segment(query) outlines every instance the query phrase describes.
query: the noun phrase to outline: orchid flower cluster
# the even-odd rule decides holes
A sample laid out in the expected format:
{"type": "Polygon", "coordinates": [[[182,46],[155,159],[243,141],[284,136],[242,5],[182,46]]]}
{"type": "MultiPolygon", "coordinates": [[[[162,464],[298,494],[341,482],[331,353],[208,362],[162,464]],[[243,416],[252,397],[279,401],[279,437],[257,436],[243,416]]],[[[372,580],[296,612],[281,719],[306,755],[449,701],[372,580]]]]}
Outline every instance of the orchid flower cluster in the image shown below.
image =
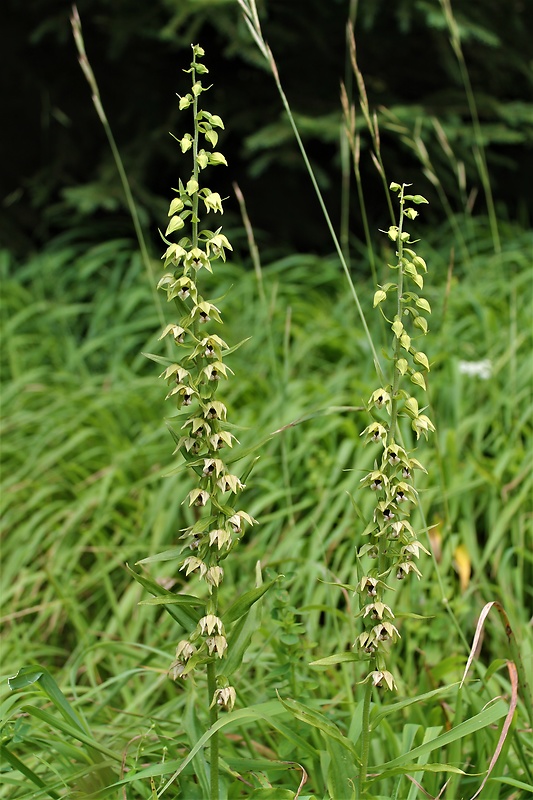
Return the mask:
{"type": "MultiPolygon", "coordinates": [[[[245,524],[252,525],[255,520],[245,511],[236,509],[236,499],[245,487],[239,476],[231,473],[220,452],[231,448],[236,440],[227,425],[227,408],[218,395],[218,387],[233,373],[223,360],[231,350],[216,331],[222,322],[220,309],[200,293],[208,273],[213,273],[213,262],[219,259],[225,260],[225,251],[233,248],[219,227],[214,231],[200,228],[201,215],[223,213],[221,195],[205,186],[201,187],[201,175],[208,166],[227,165],[224,156],[215,150],[218,140],[218,130],[224,127],[220,117],[200,108],[200,98],[207,88],[202,85],[201,76],[209,71],[201,61],[204,51],[199,45],[192,45],[193,59],[187,72],[191,74],[192,90],[178,100],[180,110],[192,109],[194,130],[178,139],[182,152],[192,154],[192,175],[185,185],[180,179],[168,212],[170,219],[163,238],[167,246],[163,258],[167,271],[157,285],[166,292],[168,301],[174,301],[178,314],[176,321],[166,326],[160,338],[171,337],[176,349],[175,359],[160,376],[172,386],[167,396],[177,405],[182,421],[180,433],[174,435],[177,448],[196,477],[196,486],[188,494],[187,503],[198,511],[195,523],[182,532],[184,555],[179,567],[186,577],[194,574],[206,583],[208,591],[206,612],[188,638],[179,642],[170,672],[173,679],[186,678],[195,667],[224,658],[228,646],[225,627],[218,610],[218,589],[224,578],[223,561],[243,535],[245,524]]],[[[235,702],[235,691],[220,674],[211,702],[230,710],[235,702]]]]}
{"type": "Polygon", "coordinates": [[[374,390],[367,405],[374,421],[361,432],[365,443],[380,448],[374,467],[361,481],[361,486],[375,494],[375,506],[372,518],[364,533],[369,540],[357,550],[363,573],[356,590],[361,597],[361,612],[364,630],[356,639],[354,646],[361,657],[369,660],[373,668],[365,680],[392,690],[397,688],[394,677],[386,668],[389,649],[400,636],[394,622],[395,616],[391,607],[384,602],[390,579],[400,581],[412,574],[421,577],[416,561],[422,552],[430,554],[419,541],[410,521],[410,512],[420,501],[413,482],[414,470],[426,471],[421,463],[403,447],[398,421],[401,416],[409,420],[417,440],[436,429],[417,401],[403,385],[408,382],[426,391],[425,373],[430,369],[427,355],[417,346],[419,338],[428,334],[427,315],[431,313],[430,303],[418,293],[423,289],[426,263],[414,250],[410,234],[404,227],[405,219],[414,220],[419,213],[411,206],[429,202],[424,197],[405,193],[409,184],[391,183],[390,190],[398,195],[400,207],[399,225],[390,227],[386,233],[396,247],[397,263],[388,266],[397,274],[397,280],[380,286],[375,293],[373,305],[379,308],[393,333],[393,370],[392,383],[374,390]],[[395,314],[391,320],[386,316],[383,306],[389,298],[394,298],[395,314]]]}

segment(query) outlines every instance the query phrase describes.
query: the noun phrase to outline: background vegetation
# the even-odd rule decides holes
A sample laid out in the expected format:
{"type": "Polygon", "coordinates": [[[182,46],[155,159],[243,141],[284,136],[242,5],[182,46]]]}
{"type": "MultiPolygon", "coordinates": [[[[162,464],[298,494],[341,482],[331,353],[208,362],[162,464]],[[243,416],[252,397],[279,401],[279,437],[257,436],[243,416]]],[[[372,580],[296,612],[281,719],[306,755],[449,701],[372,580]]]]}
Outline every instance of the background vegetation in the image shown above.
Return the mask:
{"type": "MultiPolygon", "coordinates": [[[[78,5],[87,47],[102,93],[102,98],[149,230],[155,231],[167,209],[161,201],[180,168],[180,153],[167,131],[179,132],[179,113],[172,99],[179,90],[181,63],[191,41],[201,40],[209,53],[214,82],[212,101],[225,121],[227,132],[221,143],[230,163],[226,188],[229,195],[233,179],[242,186],[260,243],[277,254],[291,248],[325,254],[330,247],[314,197],[302,187],[304,169],[273,83],[239,13],[235,0],[156,0],[149,4],[132,1],[82,0],[78,5]]],[[[392,176],[419,165],[408,142],[418,130],[455,211],[463,209],[468,195],[478,185],[470,112],[458,63],[450,44],[445,16],[438,0],[405,0],[350,3],[346,0],[264,0],[262,22],[266,39],[273,48],[283,82],[334,218],[340,218],[341,183],[339,80],[350,80],[345,61],[345,27],[348,15],[356,14],[358,54],[372,108],[387,107],[407,131],[400,136],[392,120],[382,125],[384,160],[392,176]],[[455,158],[450,160],[432,123],[435,116],[447,135],[455,158]],[[465,180],[458,185],[457,163],[464,164],[465,180]]],[[[1,79],[5,83],[3,141],[9,156],[1,165],[4,196],[0,234],[11,249],[23,255],[61,231],[96,241],[130,235],[131,225],[112,158],[86,91],[83,74],[75,68],[76,55],[68,19],[70,4],[62,0],[7,0],[8,11],[0,34],[6,67],[1,79]]],[[[533,24],[529,2],[489,0],[480,5],[458,0],[452,4],[476,98],[483,141],[487,147],[491,179],[501,218],[529,224],[532,208],[530,185],[533,136],[531,39],[533,24]]],[[[374,228],[379,225],[382,199],[368,154],[361,165],[374,228]]],[[[433,202],[436,188],[420,175],[419,190],[433,202]]],[[[360,215],[354,206],[351,218],[351,232],[362,236],[360,215]]],[[[426,222],[441,218],[440,206],[432,202],[426,222]]],[[[484,213],[484,199],[471,197],[475,212],[484,213]]]]}
{"type": "MultiPolygon", "coordinates": [[[[159,317],[137,249],[117,176],[75,58],[65,4],[44,0],[23,7],[11,0],[4,46],[19,88],[8,95],[2,238],[2,501],[3,507],[2,798],[88,797],[134,769],[153,767],[154,790],[148,777],[128,786],[128,798],[153,797],[207,727],[195,708],[195,690],[184,693],[166,675],[180,631],[169,615],[141,602],[149,596],[124,567],[172,546],[188,517],[181,503],[190,486],[184,473],[164,477],[174,468],[158,371],[141,353],[158,351],[159,317]],[[9,691],[5,679],[30,664],[43,664],[68,698],[68,706],[9,691]],[[75,737],[66,706],[81,719],[87,742],[75,737]],[[23,765],[47,787],[40,790],[23,765]]],[[[180,173],[180,151],[166,131],[177,132],[174,102],[191,40],[203,42],[215,85],[209,104],[226,120],[225,152],[231,165],[220,194],[232,194],[231,179],[241,184],[261,249],[264,269],[253,271],[237,203],[223,219],[237,256],[215,276],[224,299],[225,341],[251,340],[230,357],[235,374],[226,405],[238,410],[243,444],[265,440],[247,490],[247,509],[260,521],[240,547],[238,569],[224,583],[244,592],[254,584],[258,560],[267,577],[286,576],[266,598],[239,678],[239,706],[260,709],[228,732],[222,756],[235,778],[227,796],[246,797],[270,784],[296,792],[305,768],[309,778],[300,797],[343,797],[334,786],[343,760],[322,727],[295,715],[274,715],[275,694],[309,704],[348,739],[356,739],[359,671],[351,665],[310,669],[309,662],[349,648],[355,636],[352,595],[341,587],[354,581],[354,553],[367,502],[356,490],[372,455],[361,449],[359,434],[368,421],[362,407],[376,384],[371,357],[270,76],[266,74],[234,2],[160,0],[147,6],[127,0],[120,4],[79,3],[88,50],[145,225],[153,234],[166,216],[166,195],[180,173]]],[[[435,560],[426,559],[421,583],[404,588],[398,605],[427,619],[403,619],[396,656],[400,698],[424,697],[411,707],[374,707],[383,717],[370,762],[382,764],[478,715],[491,697],[513,694],[505,664],[509,644],[503,626],[490,621],[476,658],[477,678],[460,699],[447,688],[461,678],[480,610],[489,600],[503,603],[527,669],[531,664],[531,423],[531,191],[531,81],[527,6],[517,2],[453,5],[477,104],[496,208],[497,243],[476,158],[479,147],[442,9],[434,2],[359,3],[355,36],[371,107],[386,106],[380,117],[384,161],[391,180],[411,180],[432,202],[419,229],[430,274],[425,290],[434,310],[427,347],[432,365],[428,395],[438,434],[424,448],[424,463],[432,465],[422,493],[435,560]]],[[[346,159],[340,140],[339,80],[353,81],[345,63],[344,28],[352,3],[264,2],[264,28],[336,225],[346,213],[346,159]]],[[[501,717],[430,754],[471,774],[452,776],[446,797],[472,797],[501,735],[501,717]]],[[[482,798],[526,798],[532,783],[527,711],[522,699],[506,744],[482,798]]],[[[376,229],[389,226],[386,205],[362,125],[361,172],[379,281],[391,256],[376,229]]],[[[361,210],[352,187],[347,244],[362,299],[372,306],[371,252],[362,240],[361,210]]],[[[408,778],[384,777],[375,793],[401,798],[426,796],[408,778]]],[[[202,756],[184,775],[189,795],[173,783],[163,796],[202,798],[202,756]]],[[[162,562],[149,565],[151,577],[178,592],[183,581],[162,562]]],[[[438,795],[446,776],[414,773],[431,797],[438,795]]],[[[377,314],[368,314],[375,343],[388,345],[377,314]]]]}

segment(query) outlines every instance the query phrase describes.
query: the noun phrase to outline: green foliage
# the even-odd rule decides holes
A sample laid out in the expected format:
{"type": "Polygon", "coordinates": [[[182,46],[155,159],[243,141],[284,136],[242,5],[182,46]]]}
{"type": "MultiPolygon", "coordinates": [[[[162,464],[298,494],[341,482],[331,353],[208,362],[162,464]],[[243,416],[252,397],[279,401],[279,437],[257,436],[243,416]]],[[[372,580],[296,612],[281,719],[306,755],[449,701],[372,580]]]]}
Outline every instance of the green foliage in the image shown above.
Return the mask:
{"type": "MultiPolygon", "coordinates": [[[[213,103],[229,129],[223,145],[234,177],[242,187],[260,237],[279,253],[290,251],[292,245],[326,253],[315,200],[302,192],[297,204],[281,193],[274,209],[269,197],[280,182],[294,192],[301,188],[303,165],[296,153],[290,129],[234,0],[157,0],[147,8],[132,0],[110,5],[106,0],[80,1],[91,59],[142,217],[157,226],[165,209],[167,164],[180,175],[180,157],[168,140],[168,130],[176,130],[177,111],[169,111],[167,98],[175,92],[176,70],[191,42],[201,40],[212,55],[217,82],[213,103]],[[255,98],[243,106],[241,96],[255,98]]],[[[4,141],[10,156],[4,165],[6,199],[0,217],[1,239],[23,254],[59,231],[76,229],[96,242],[112,233],[127,236],[130,228],[127,208],[107,145],[92,111],[83,77],[73,68],[67,4],[61,10],[53,0],[23,5],[12,0],[4,38],[5,69],[18,76],[25,103],[16,92],[6,93],[4,141]]],[[[463,209],[465,197],[475,201],[475,213],[484,213],[471,118],[443,7],[437,0],[404,0],[393,4],[379,0],[356,3],[355,28],[359,58],[366,77],[370,107],[379,114],[387,172],[411,179],[419,158],[411,142],[423,144],[453,210],[463,209]],[[398,52],[409,53],[398,70],[398,52]]],[[[531,111],[530,28],[526,6],[514,0],[508,8],[497,0],[474,5],[467,0],[454,0],[453,9],[464,55],[475,90],[480,129],[498,199],[498,216],[531,220],[531,199],[527,177],[531,163],[531,111]]],[[[337,145],[342,124],[338,100],[339,81],[346,78],[343,31],[354,4],[348,0],[291,0],[291,4],[265,0],[259,4],[266,38],[275,53],[285,88],[334,219],[340,212],[341,167],[337,145]]],[[[433,221],[442,218],[439,194],[430,179],[419,188],[432,202],[426,218],[433,221]]],[[[366,186],[374,168],[368,155],[370,140],[358,115],[357,126],[362,135],[362,171],[366,186]]],[[[369,188],[372,227],[380,225],[381,203],[369,188]]],[[[361,234],[360,212],[352,205],[351,230],[361,234]]]]}
{"type": "MultiPolygon", "coordinates": [[[[125,749],[130,778],[145,770],[130,796],[150,798],[150,773],[159,791],[206,731],[206,720],[180,699],[167,675],[177,623],[166,611],[180,606],[138,605],[148,596],[122,567],[173,546],[177,517],[191,513],[179,504],[194,482],[183,473],[169,479],[168,436],[160,422],[163,408],[152,365],[139,354],[156,349],[157,316],[139,258],[120,241],[86,249],[58,244],[25,265],[3,256],[3,593],[4,598],[3,669],[7,678],[29,663],[46,665],[76,715],[86,720],[93,740],[117,756],[109,765],[118,779],[125,749]]],[[[276,787],[297,789],[301,775],[275,760],[298,761],[309,774],[304,790],[322,798],[338,751],[293,714],[297,706],[263,708],[279,685],[284,702],[292,699],[324,716],[354,745],[361,729],[358,681],[364,677],[353,663],[316,667],[307,665],[349,647],[357,633],[346,612],[354,601],[342,586],[353,582],[355,534],[360,528],[345,492],[353,494],[362,517],[367,505],[357,487],[371,465],[356,440],[365,421],[364,400],[373,392],[376,379],[335,261],[296,255],[265,267],[262,276],[267,305],[261,306],[255,275],[229,263],[217,268],[221,292],[234,285],[225,300],[227,340],[251,339],[229,357],[238,381],[228,382],[227,407],[242,409],[241,426],[265,442],[248,487],[250,513],[262,520],[226,579],[245,594],[257,561],[284,575],[299,627],[285,629],[299,639],[288,649],[279,642],[282,601],[275,588],[266,596],[246,640],[250,642],[236,708],[231,738],[224,737],[221,758],[258,788],[259,775],[276,787]],[[286,671],[288,651],[295,674],[296,692],[286,671]],[[279,483],[285,441],[286,472],[279,483]]],[[[441,773],[407,768],[449,764],[466,772],[483,772],[499,737],[480,715],[490,697],[511,693],[499,660],[507,645],[503,629],[490,624],[477,674],[487,674],[487,692],[478,680],[464,687],[460,704],[455,683],[460,679],[468,650],[443,614],[439,578],[465,638],[472,640],[477,609],[495,597],[503,600],[527,667],[531,654],[526,612],[530,604],[531,416],[527,398],[531,379],[528,280],[529,233],[503,228],[503,271],[491,250],[487,225],[465,228],[472,258],[447,277],[449,227],[436,228],[424,243],[424,257],[432,266],[432,280],[424,291],[432,308],[430,415],[440,421],[434,443],[424,444],[423,462],[433,466],[421,489],[437,563],[426,563],[416,592],[401,592],[400,639],[391,661],[402,699],[384,707],[376,696],[370,710],[375,730],[370,769],[403,756],[403,766],[389,765],[376,794],[405,796],[411,785],[403,769],[436,795],[446,778],[441,773]],[[462,739],[441,741],[447,728],[475,718],[462,739]],[[491,378],[465,369],[488,359],[491,378]],[[426,727],[441,730],[424,744],[426,727]],[[467,561],[471,576],[465,580],[460,558],[467,561]]],[[[23,690],[10,692],[3,686],[4,783],[0,796],[21,799],[36,790],[28,771],[58,795],[94,773],[88,743],[74,747],[74,732],[62,733],[59,713],[23,690]],[[54,721],[22,712],[22,706],[55,715],[54,721]]],[[[508,797],[510,784],[530,785],[524,707],[519,699],[516,728],[487,788],[488,796],[508,797]]],[[[167,560],[148,565],[159,589],[177,594],[185,585],[167,560]]],[[[456,793],[473,795],[482,778],[457,775],[456,793]]],[[[186,766],[178,780],[192,788],[192,766],[186,766]]],[[[229,605],[232,593],[221,585],[221,602],[229,605]]],[[[374,287],[360,286],[369,306],[374,287]]],[[[176,782],[162,796],[180,796],[176,782]]],[[[380,327],[375,314],[372,335],[379,341],[380,327]]]]}
{"type": "MultiPolygon", "coordinates": [[[[184,357],[150,356],[177,385],[170,393],[191,433],[168,426],[188,469],[170,464],[152,366],[139,353],[157,351],[154,333],[160,326],[139,261],[123,239],[79,246],[79,229],[50,244],[40,256],[18,263],[5,253],[0,262],[3,281],[3,569],[5,678],[0,699],[2,798],[185,797],[409,798],[438,796],[525,797],[533,790],[531,743],[523,733],[531,723],[529,606],[531,602],[531,364],[529,232],[503,224],[496,215],[483,124],[466,65],[470,41],[490,47],[502,41],[476,12],[452,15],[450,4],[398,3],[394,10],[400,31],[420,37],[417,14],[431,31],[450,36],[448,69],[462,84],[472,125],[472,154],[489,216],[472,217],[464,170],[442,122],[431,123],[460,188],[454,199],[418,126],[398,131],[421,165],[443,205],[446,222],[426,229],[418,255],[404,239],[403,218],[413,219],[417,210],[403,207],[398,225],[392,216],[388,245],[375,246],[361,178],[365,136],[384,187],[389,159],[356,55],[355,38],[348,41],[365,126],[357,123],[349,82],[343,92],[343,229],[338,237],[272,54],[264,40],[254,0],[241,0],[250,31],[275,80],[332,236],[338,259],[292,255],[261,267],[250,230],[255,273],[224,259],[230,243],[219,231],[200,231],[200,211],[222,213],[222,195],[202,185],[203,168],[226,161],[217,153],[220,118],[198,108],[201,47],[194,49],[191,90],[178,104],[193,111],[195,129],[175,137],[193,158],[192,176],[182,176],[169,210],[163,286],[179,311],[161,337],[184,357]],[[369,677],[351,647],[359,635],[353,586],[387,577],[384,530],[372,492],[357,492],[362,483],[381,491],[405,524],[395,473],[357,444],[369,410],[376,417],[365,433],[390,447],[400,428],[406,455],[438,419],[436,435],[420,442],[421,473],[415,493],[406,475],[402,492],[413,500],[412,528],[425,532],[432,558],[396,599],[394,625],[401,636],[369,677]],[[351,149],[367,247],[355,245],[362,275],[372,272],[374,282],[354,281],[349,266],[347,150],[351,149]],[[225,339],[199,336],[200,316],[220,325],[219,301],[204,300],[215,254],[217,291],[224,299],[225,339]],[[206,419],[226,445],[241,477],[218,485],[227,467],[211,450],[206,419]],[[220,569],[219,554],[254,514],[262,522],[220,569]],[[183,560],[175,541],[184,533],[200,540],[201,552],[183,560]],[[247,480],[247,512],[237,512],[219,493],[235,494],[247,480]],[[218,374],[229,375],[223,404],[211,388],[212,357],[218,374]],[[389,345],[393,334],[392,380],[387,383],[378,350],[389,345]],[[364,576],[357,565],[378,550],[378,573],[364,576]],[[390,689],[397,683],[398,701],[373,688],[377,672],[390,689]],[[399,386],[428,390],[427,410],[399,386]],[[191,594],[188,572],[212,577],[191,594]],[[194,669],[206,663],[209,704],[194,669]],[[423,351],[413,345],[430,327],[433,334],[423,351]],[[371,301],[386,317],[365,321],[371,301]],[[173,677],[191,673],[184,692],[168,677],[173,677]],[[425,258],[432,266],[432,282],[424,287],[425,258]],[[214,499],[208,513],[202,510],[204,494],[214,499]],[[198,655],[193,648],[204,639],[208,652],[198,655]],[[390,315],[386,304],[394,297],[398,313],[390,315]],[[493,607],[504,625],[493,624],[493,607]],[[391,284],[389,263],[399,277],[391,284]],[[217,720],[217,706],[230,710],[217,720]]],[[[181,4],[175,15],[184,23],[232,14],[230,4],[181,4]]],[[[84,66],[132,208],[134,202],[89,63],[84,66]]],[[[379,3],[361,9],[358,26],[378,27],[379,3]]],[[[379,617],[387,609],[380,594],[373,605],[379,617]]],[[[379,112],[393,126],[399,122],[390,112],[379,112]]],[[[143,244],[143,269],[153,267],[143,244]]]]}

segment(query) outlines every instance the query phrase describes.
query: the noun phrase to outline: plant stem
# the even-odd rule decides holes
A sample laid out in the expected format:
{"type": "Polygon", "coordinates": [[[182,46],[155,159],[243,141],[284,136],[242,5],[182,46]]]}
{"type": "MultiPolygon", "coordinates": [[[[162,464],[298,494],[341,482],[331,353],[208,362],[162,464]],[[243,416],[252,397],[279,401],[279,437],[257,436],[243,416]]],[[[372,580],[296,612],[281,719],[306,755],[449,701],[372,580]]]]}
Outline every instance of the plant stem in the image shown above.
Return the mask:
{"type": "Polygon", "coordinates": [[[365,693],[364,698],[361,739],[362,743],[361,756],[361,763],[359,771],[358,791],[357,796],[362,798],[364,783],[366,780],[369,756],[370,740],[370,710],[372,691],[372,681],[367,681],[365,688],[365,693]]]}
{"type": "MultiPolygon", "coordinates": [[[[218,731],[211,736],[210,743],[210,800],[219,800],[219,736],[218,731]]],[[[209,722],[211,727],[217,722],[218,716],[218,709],[217,704],[213,702],[216,689],[216,670],[214,661],[207,664],[207,684],[208,702],[210,703],[209,716],[209,722]]]]}
{"type": "MultiPolygon", "coordinates": [[[[401,376],[399,371],[396,367],[401,349],[400,338],[396,336],[394,349],[393,366],[394,371],[391,394],[391,419],[388,440],[389,445],[394,443],[396,436],[396,432],[398,409],[398,393],[401,376]]],[[[402,304],[403,284],[403,266],[401,261],[403,254],[403,242],[401,237],[403,229],[404,207],[404,195],[405,185],[402,185],[400,196],[400,215],[398,229],[398,260],[399,264],[398,271],[397,300],[397,317],[401,321],[402,312],[403,308],[402,304]]]]}
{"type": "MultiPolygon", "coordinates": [[[[198,152],[199,132],[197,123],[198,105],[198,95],[193,92],[193,109],[194,131],[194,136],[192,152],[193,156],[193,180],[198,181],[199,174],[198,157],[198,152]]],[[[198,247],[198,217],[199,195],[197,190],[192,197],[192,245],[193,249],[198,247]]],[[[196,73],[194,66],[196,63],[196,55],[193,50],[193,61],[192,84],[194,85],[196,77],[196,73]]]]}

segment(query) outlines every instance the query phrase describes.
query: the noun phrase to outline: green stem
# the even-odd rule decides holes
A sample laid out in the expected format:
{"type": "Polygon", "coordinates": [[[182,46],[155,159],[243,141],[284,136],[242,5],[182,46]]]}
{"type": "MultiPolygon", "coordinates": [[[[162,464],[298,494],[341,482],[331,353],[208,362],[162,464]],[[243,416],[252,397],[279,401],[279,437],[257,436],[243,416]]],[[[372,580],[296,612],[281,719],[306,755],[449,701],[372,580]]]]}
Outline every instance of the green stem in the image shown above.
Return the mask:
{"type": "Polygon", "coordinates": [[[372,682],[368,681],[365,688],[365,693],[363,703],[362,729],[361,736],[362,745],[361,754],[361,763],[359,771],[358,792],[358,797],[362,797],[367,774],[369,756],[370,742],[370,710],[372,691],[372,682]]]}
{"type": "MultiPolygon", "coordinates": [[[[211,736],[210,743],[210,800],[219,800],[219,736],[218,731],[211,736]]],[[[214,695],[216,690],[216,669],[214,661],[207,664],[207,683],[208,701],[210,705],[209,714],[209,722],[211,727],[217,722],[218,716],[218,709],[217,704],[213,702],[214,695]]]]}
{"type": "MultiPolygon", "coordinates": [[[[199,134],[197,117],[198,111],[198,97],[193,91],[193,109],[194,131],[194,136],[192,152],[193,154],[193,173],[192,177],[194,181],[198,182],[199,173],[198,158],[198,154],[199,134]]],[[[197,190],[192,197],[192,248],[198,248],[198,216],[199,194],[197,190]]],[[[196,80],[196,72],[194,68],[196,63],[196,54],[193,54],[193,62],[192,81],[193,87],[196,80]]]]}
{"type": "MultiPolygon", "coordinates": [[[[396,367],[400,354],[401,346],[399,337],[396,337],[395,341],[393,361],[393,367],[394,371],[391,394],[391,419],[388,439],[388,443],[391,444],[395,441],[396,433],[398,410],[398,392],[401,378],[401,374],[396,367]]],[[[400,194],[400,214],[398,230],[398,259],[399,263],[398,272],[397,297],[397,316],[401,321],[403,307],[402,303],[403,285],[403,267],[401,261],[403,254],[403,244],[402,237],[404,212],[404,195],[405,185],[403,183],[400,194]]]]}

